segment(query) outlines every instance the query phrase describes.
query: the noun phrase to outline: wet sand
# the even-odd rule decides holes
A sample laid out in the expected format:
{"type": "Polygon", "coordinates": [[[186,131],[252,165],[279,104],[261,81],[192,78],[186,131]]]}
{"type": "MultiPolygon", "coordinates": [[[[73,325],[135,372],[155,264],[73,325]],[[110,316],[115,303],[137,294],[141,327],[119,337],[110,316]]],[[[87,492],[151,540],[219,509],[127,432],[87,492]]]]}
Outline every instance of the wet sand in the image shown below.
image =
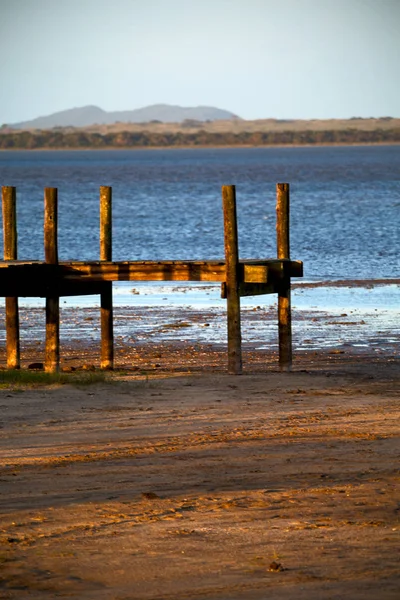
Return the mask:
{"type": "MultiPolygon", "coordinates": [[[[169,310],[153,307],[115,307],[116,371],[94,386],[0,387],[1,422],[0,465],[0,598],[20,599],[65,597],[80,599],[168,600],[177,599],[237,600],[288,599],[397,599],[400,587],[399,532],[400,499],[399,484],[399,334],[396,324],[376,310],[361,315],[354,310],[339,314],[316,310],[294,312],[294,362],[291,374],[278,372],[276,313],[275,308],[256,306],[242,311],[244,374],[238,377],[226,375],[225,311],[188,308],[169,310]]],[[[61,365],[63,371],[99,370],[99,309],[94,307],[64,308],[61,314],[61,365]]],[[[23,368],[44,360],[44,311],[40,308],[21,308],[23,368]]],[[[4,344],[0,352],[0,368],[5,366],[4,344]]]]}
{"type": "MultiPolygon", "coordinates": [[[[176,286],[155,296],[144,291],[133,290],[129,295],[139,305],[114,305],[115,366],[122,369],[149,368],[167,369],[215,367],[225,369],[226,339],[227,335],[225,302],[215,306],[211,297],[211,307],[196,306],[195,301],[207,302],[210,295],[206,288],[193,297],[187,297],[185,287],[176,286]],[[168,306],[169,298],[180,294],[182,305],[168,306]],[[163,298],[163,293],[170,293],[169,297],[163,298]]],[[[310,356],[330,352],[340,353],[350,357],[355,355],[388,358],[400,357],[400,332],[396,307],[397,298],[395,285],[385,286],[363,282],[360,294],[354,295],[355,282],[351,282],[345,295],[339,295],[340,286],[335,281],[335,289],[329,290],[329,286],[320,286],[311,302],[315,301],[316,306],[304,307],[304,297],[300,294],[293,298],[293,345],[295,360],[305,353],[310,356]],[[324,302],[337,305],[336,309],[324,308],[324,302]],[[368,286],[379,291],[373,294],[368,286]]],[[[60,333],[61,341],[61,364],[63,368],[79,367],[86,363],[98,368],[100,364],[100,313],[97,297],[92,297],[92,304],[85,306],[71,306],[62,301],[60,333]]],[[[246,353],[254,353],[253,363],[276,365],[278,346],[277,308],[274,304],[266,305],[261,298],[258,303],[242,307],[241,316],[245,369],[247,364],[246,353]]],[[[22,366],[26,367],[33,362],[40,362],[44,360],[45,315],[44,307],[21,305],[20,320],[22,366]]],[[[5,344],[4,307],[0,307],[0,317],[4,325],[0,329],[0,366],[5,365],[5,344]]],[[[301,289],[317,284],[303,284],[301,289]]],[[[307,296],[306,304],[311,301],[307,296]]]]}

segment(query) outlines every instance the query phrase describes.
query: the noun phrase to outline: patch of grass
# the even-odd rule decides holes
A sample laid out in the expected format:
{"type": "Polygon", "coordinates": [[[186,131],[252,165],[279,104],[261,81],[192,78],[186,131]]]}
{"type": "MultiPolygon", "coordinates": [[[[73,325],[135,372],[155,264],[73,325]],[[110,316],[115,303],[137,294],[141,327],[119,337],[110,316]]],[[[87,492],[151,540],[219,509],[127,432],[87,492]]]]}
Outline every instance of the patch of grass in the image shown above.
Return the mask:
{"type": "Polygon", "coordinates": [[[107,374],[101,371],[97,372],[83,372],[61,373],[49,373],[42,371],[16,370],[5,370],[0,372],[0,388],[6,388],[12,386],[28,386],[32,387],[59,384],[69,384],[77,386],[84,386],[104,382],[107,378],[107,374]]]}

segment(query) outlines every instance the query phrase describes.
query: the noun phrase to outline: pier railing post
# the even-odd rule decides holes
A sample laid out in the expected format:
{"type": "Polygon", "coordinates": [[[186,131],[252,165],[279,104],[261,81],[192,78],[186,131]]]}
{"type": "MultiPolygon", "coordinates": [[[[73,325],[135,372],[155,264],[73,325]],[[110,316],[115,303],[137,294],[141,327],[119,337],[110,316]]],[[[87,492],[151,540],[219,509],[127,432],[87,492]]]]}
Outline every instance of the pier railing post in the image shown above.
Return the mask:
{"type": "Polygon", "coordinates": [[[222,191],[224,222],[224,240],[225,250],[226,272],[227,312],[228,342],[228,372],[232,374],[242,374],[241,329],[240,311],[239,274],[239,261],[238,238],[235,186],[231,185],[222,187],[222,191]]]}
{"type": "MultiPolygon", "coordinates": [[[[279,338],[279,365],[281,370],[290,372],[292,363],[292,338],[291,315],[291,292],[290,277],[284,270],[284,275],[278,293],[278,316],[279,338]]],[[[277,195],[277,202],[276,206],[277,216],[277,255],[278,259],[290,259],[290,236],[289,232],[290,220],[290,196],[288,183],[278,183],[276,187],[277,195]]]]}
{"type": "MultiPolygon", "coordinates": [[[[17,231],[16,208],[16,187],[6,186],[2,188],[2,203],[4,260],[17,260],[17,231]]],[[[20,347],[19,324],[19,314],[18,297],[6,297],[5,301],[6,337],[7,369],[20,369],[20,347]]]]}
{"type": "MultiPolygon", "coordinates": [[[[101,369],[105,370],[109,370],[113,369],[114,361],[113,322],[113,311],[112,282],[104,282],[102,285],[102,291],[100,297],[101,309],[101,369]]],[[[100,186],[100,261],[112,261],[112,188],[107,186],[100,186]]]]}
{"type": "MultiPolygon", "coordinates": [[[[56,372],[59,370],[60,358],[60,347],[59,328],[60,324],[59,303],[59,296],[52,295],[46,297],[46,333],[45,356],[45,372],[56,372]]],[[[45,188],[44,199],[44,239],[45,261],[48,264],[58,264],[58,241],[57,237],[58,229],[58,205],[57,188],[45,188]]]]}

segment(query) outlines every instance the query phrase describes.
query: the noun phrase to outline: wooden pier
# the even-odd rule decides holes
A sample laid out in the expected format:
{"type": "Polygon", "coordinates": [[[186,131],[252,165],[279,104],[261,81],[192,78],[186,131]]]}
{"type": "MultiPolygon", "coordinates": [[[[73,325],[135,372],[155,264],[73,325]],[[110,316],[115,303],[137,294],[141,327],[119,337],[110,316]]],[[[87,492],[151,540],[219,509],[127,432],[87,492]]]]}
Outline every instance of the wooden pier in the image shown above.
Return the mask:
{"type": "Polygon", "coordinates": [[[60,360],[60,312],[59,297],[95,294],[100,294],[101,320],[101,369],[114,369],[112,281],[204,281],[221,283],[221,294],[227,301],[228,341],[228,373],[240,374],[242,370],[240,309],[240,297],[276,293],[278,298],[279,365],[282,370],[290,370],[292,360],[291,302],[290,297],[291,277],[303,277],[303,262],[290,259],[289,226],[289,183],[277,184],[277,258],[254,260],[239,260],[235,186],[222,186],[224,225],[225,260],[214,260],[112,261],[112,189],[103,185],[100,189],[100,261],[59,261],[57,235],[58,224],[57,188],[44,188],[44,239],[45,261],[19,261],[17,254],[16,187],[2,187],[4,260],[0,262],[0,296],[6,297],[6,336],[7,368],[20,369],[20,353],[18,297],[46,297],[46,321],[45,370],[51,372],[59,370],[60,360]]]}

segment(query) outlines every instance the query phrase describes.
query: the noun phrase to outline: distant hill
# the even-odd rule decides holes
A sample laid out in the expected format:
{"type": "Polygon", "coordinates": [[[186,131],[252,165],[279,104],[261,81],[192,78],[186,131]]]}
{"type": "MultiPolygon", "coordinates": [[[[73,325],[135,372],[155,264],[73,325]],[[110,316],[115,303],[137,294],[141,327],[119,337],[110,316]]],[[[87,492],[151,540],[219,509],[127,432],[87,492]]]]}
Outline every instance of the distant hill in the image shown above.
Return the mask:
{"type": "Polygon", "coordinates": [[[183,107],[164,104],[158,104],[129,111],[121,111],[107,112],[96,106],[88,106],[75,108],[36,118],[32,120],[8,125],[13,129],[50,129],[56,127],[86,127],[96,124],[107,125],[119,122],[128,123],[141,123],[155,121],[166,123],[180,123],[186,120],[197,121],[234,120],[241,118],[228,111],[213,107],[202,106],[194,107],[183,107]]]}

